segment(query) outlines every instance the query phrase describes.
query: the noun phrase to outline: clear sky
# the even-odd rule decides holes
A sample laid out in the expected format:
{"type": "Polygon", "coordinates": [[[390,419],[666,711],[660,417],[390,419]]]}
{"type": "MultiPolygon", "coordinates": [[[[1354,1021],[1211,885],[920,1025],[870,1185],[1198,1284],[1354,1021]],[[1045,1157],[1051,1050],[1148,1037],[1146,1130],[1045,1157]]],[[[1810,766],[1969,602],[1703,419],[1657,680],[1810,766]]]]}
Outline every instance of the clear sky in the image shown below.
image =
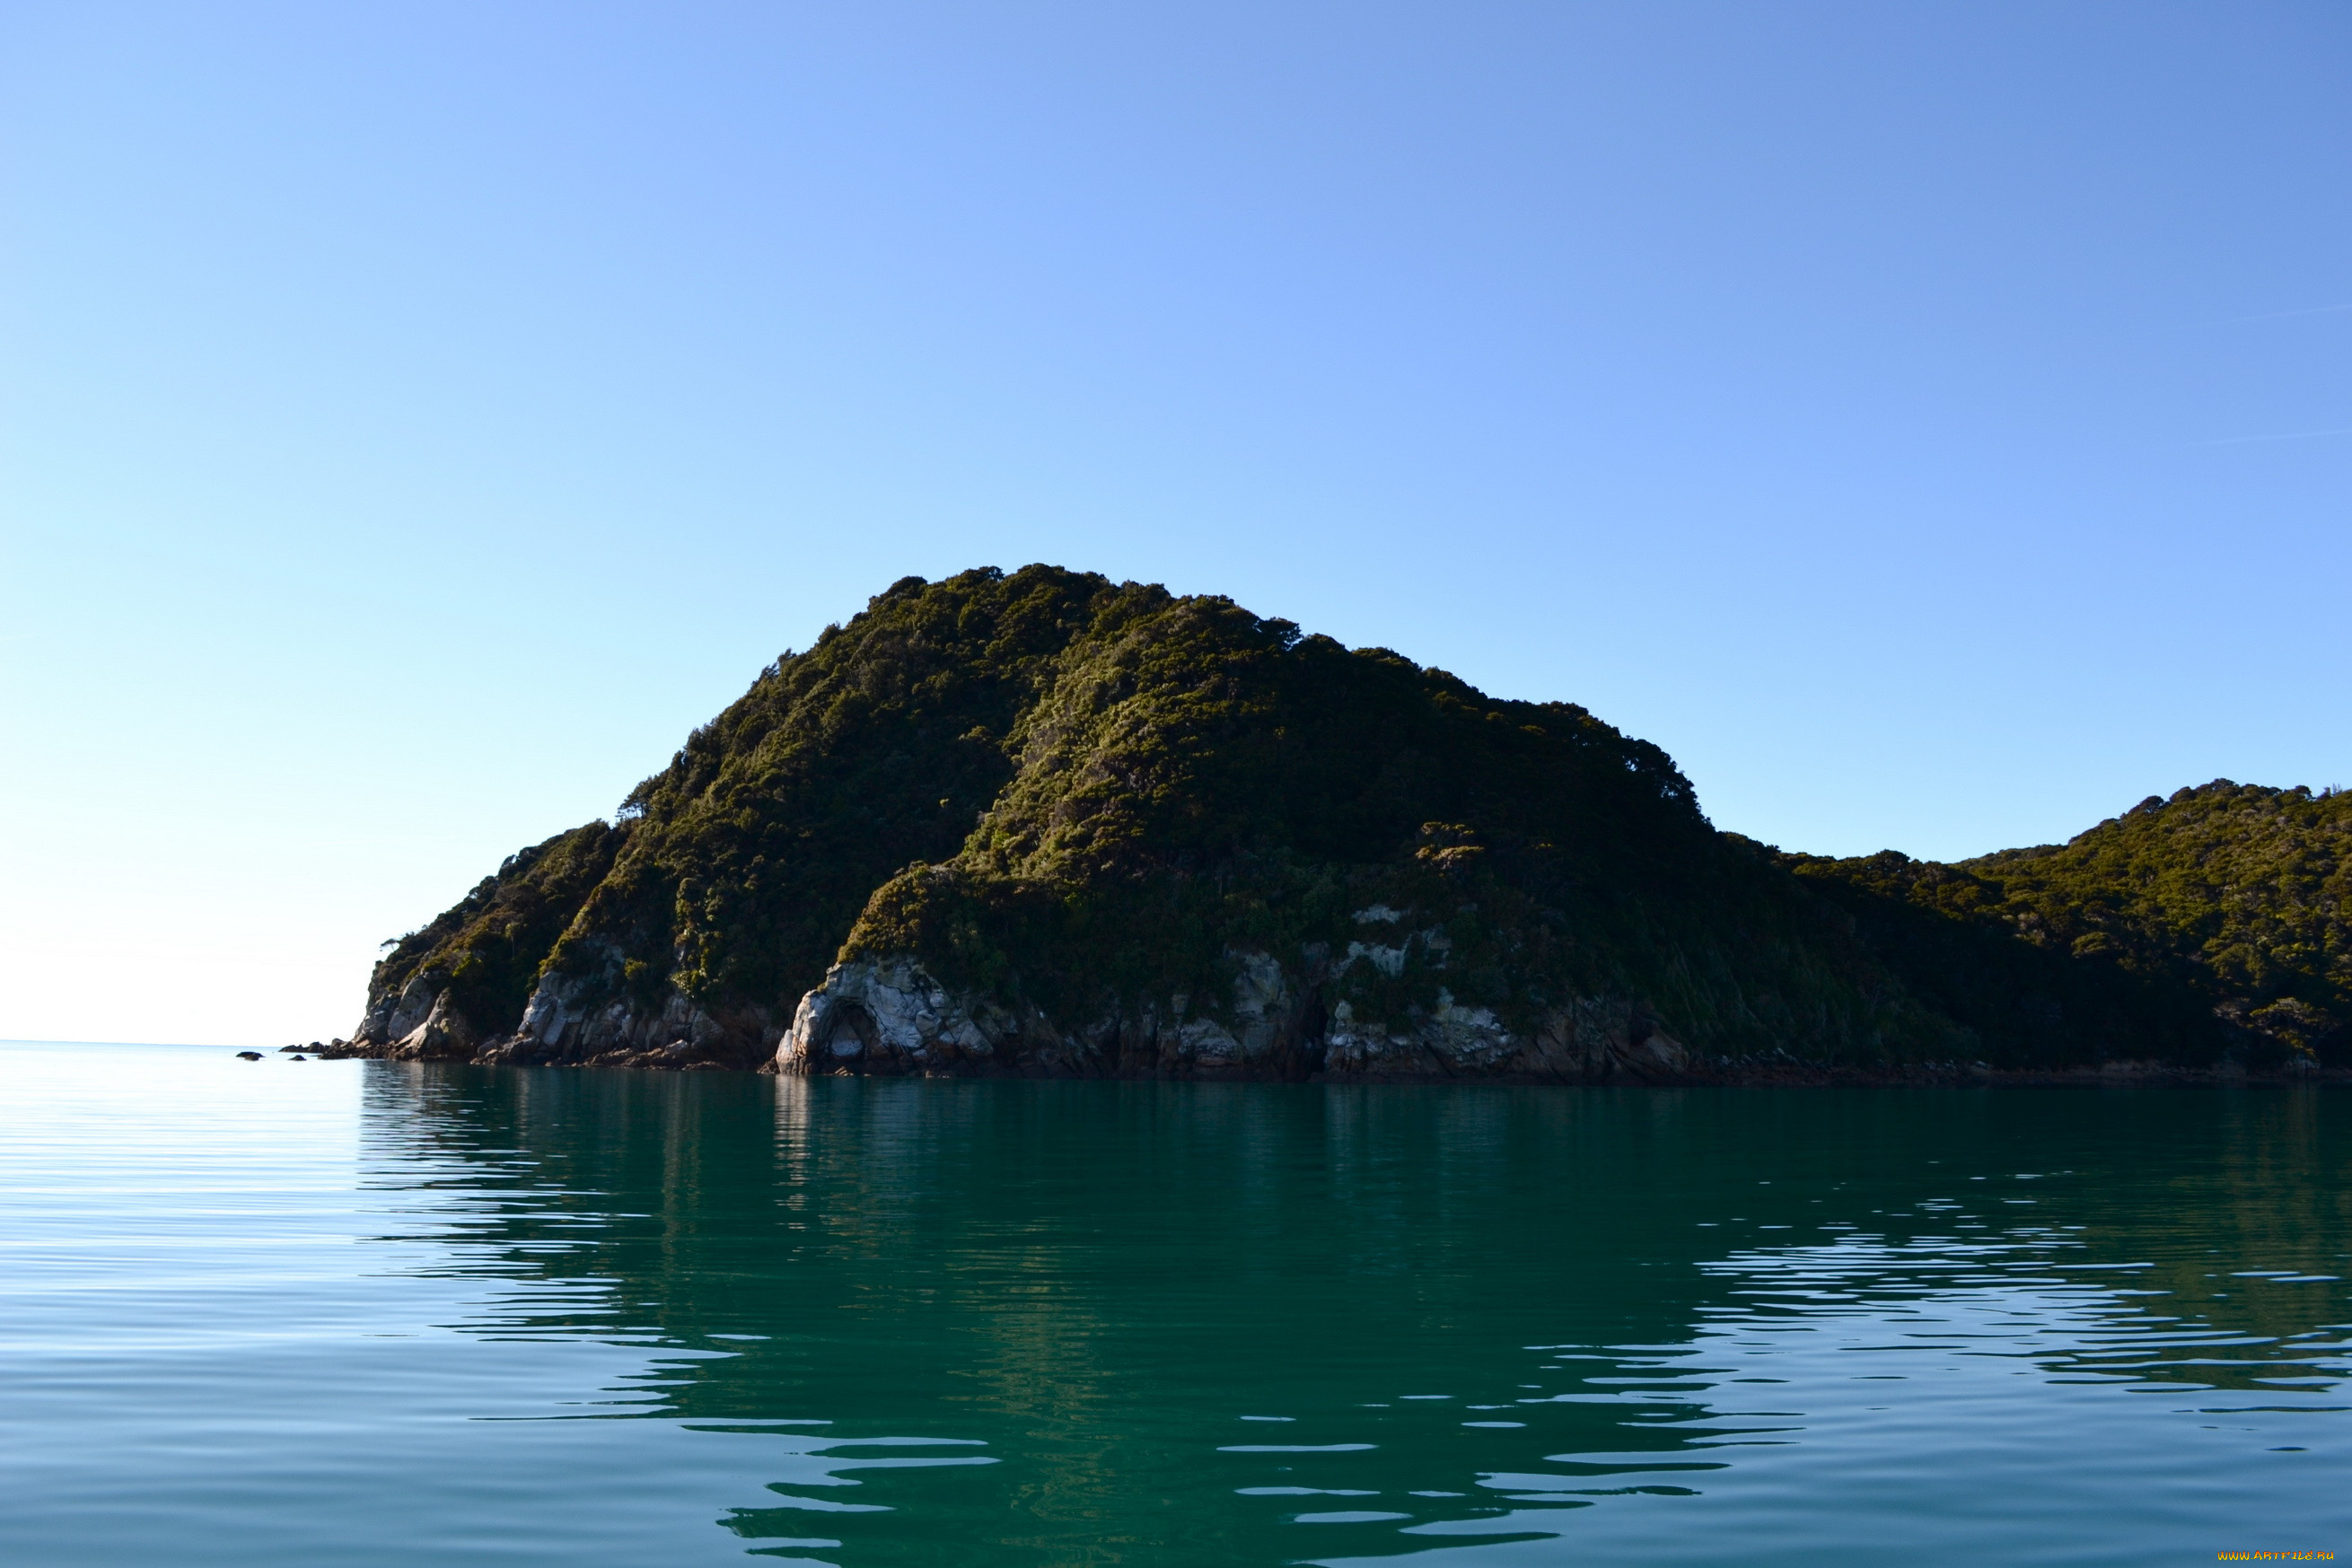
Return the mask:
{"type": "Polygon", "coordinates": [[[1045,560],[1202,591],[1444,666],[1499,695],[1574,700],[1675,756],[1717,824],[1795,848],[1954,857],[2067,837],[2147,795],[2209,779],[2351,784],[2352,7],[2308,4],[212,4],[0,3],[0,1036],[279,1042],[348,1031],[378,943],[427,920],[515,848],[605,812],[770,661],[902,575],[1045,560]]]}

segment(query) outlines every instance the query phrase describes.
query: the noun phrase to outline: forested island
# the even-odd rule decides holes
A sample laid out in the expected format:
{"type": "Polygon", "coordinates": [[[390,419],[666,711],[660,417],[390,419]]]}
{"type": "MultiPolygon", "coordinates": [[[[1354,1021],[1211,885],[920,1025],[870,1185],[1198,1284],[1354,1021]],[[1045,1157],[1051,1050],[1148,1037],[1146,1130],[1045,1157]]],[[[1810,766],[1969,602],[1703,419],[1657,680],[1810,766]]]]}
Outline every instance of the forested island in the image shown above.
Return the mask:
{"type": "Polygon", "coordinates": [[[1571,704],[1501,701],[1382,648],[1354,649],[1214,598],[1039,566],[898,581],[806,651],[783,655],[616,811],[520,852],[376,965],[362,1024],[328,1053],[493,1062],[906,1074],[1633,1082],[2337,1077],[2352,1068],[2352,795],[2218,782],[2147,800],[2070,841],[1942,865],[1890,852],[1844,861],[1789,852],[1713,829],[1672,759],[1571,704]]]}

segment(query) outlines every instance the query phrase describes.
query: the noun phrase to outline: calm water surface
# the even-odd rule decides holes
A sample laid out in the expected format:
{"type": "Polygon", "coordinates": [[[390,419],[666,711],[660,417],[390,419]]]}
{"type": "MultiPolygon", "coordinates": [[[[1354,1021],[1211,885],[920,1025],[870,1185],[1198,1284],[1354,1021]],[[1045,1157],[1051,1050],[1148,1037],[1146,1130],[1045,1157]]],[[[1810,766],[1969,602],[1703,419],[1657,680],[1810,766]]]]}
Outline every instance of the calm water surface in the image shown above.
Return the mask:
{"type": "Polygon", "coordinates": [[[762,1559],[838,1564],[1348,1563],[1408,1558],[1419,1568],[1579,1564],[2191,1564],[2231,1550],[2351,1550],[2352,1098],[2326,1092],[1691,1092],[853,1082],[235,1060],[219,1049],[13,1045],[0,1060],[0,1560],[31,1565],[699,1564],[762,1559]]]}

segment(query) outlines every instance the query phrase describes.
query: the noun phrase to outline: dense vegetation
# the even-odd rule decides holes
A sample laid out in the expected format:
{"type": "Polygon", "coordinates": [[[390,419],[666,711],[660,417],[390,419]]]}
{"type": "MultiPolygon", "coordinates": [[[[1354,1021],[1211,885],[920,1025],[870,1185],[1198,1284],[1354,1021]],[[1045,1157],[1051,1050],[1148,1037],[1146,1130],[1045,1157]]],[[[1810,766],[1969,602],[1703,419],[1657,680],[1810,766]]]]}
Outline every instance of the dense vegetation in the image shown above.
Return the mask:
{"type": "Polygon", "coordinates": [[[486,1036],[512,1031],[541,975],[647,1012],[679,996],[728,1025],[730,1058],[748,1062],[773,1047],[775,1025],[839,956],[913,952],[947,981],[1072,1020],[1181,993],[1213,1009],[1240,948],[1290,956],[1345,952],[1367,905],[1409,910],[1433,937],[1394,973],[1353,970],[1351,1005],[1402,1012],[1436,989],[1522,1025],[1580,997],[1628,997],[1684,1041],[1720,1056],[1778,1051],[1843,1062],[1963,1058],[2024,1066],[2154,1055],[2182,1061],[2341,1053],[2352,980],[2342,923],[2344,798],[2218,785],[2147,804],[2061,848],[2017,852],[1961,866],[1785,855],[1711,830],[1671,759],[1570,704],[1503,702],[1382,649],[1351,649],[1214,599],[1034,566],[899,582],[806,652],[786,655],[624,802],[615,824],[592,823],[515,856],[455,908],[393,947],[371,988],[379,998],[424,976],[486,1036]]]}
{"type": "Polygon", "coordinates": [[[2195,1056],[2200,1051],[2231,1050],[2257,1062],[2294,1060],[2340,1061],[2352,1054],[2352,795],[2217,782],[2142,803],[2061,845],[2006,851],[1949,867],[1888,853],[1843,862],[1786,856],[1790,868],[1872,924],[1882,945],[1916,944],[1932,950],[1905,967],[1923,998],[1984,1029],[2022,1028],[2001,1020],[2018,988],[1994,977],[2037,972],[2043,994],[2066,1000],[2063,1028],[2092,1030],[2105,1053],[2195,1056]]]}
{"type": "Polygon", "coordinates": [[[395,941],[376,968],[370,993],[395,992],[420,970],[437,973],[451,988],[454,1003],[469,1018],[492,1030],[510,1030],[520,1019],[548,956],[597,884],[608,874],[627,832],[598,820],[514,854],[458,903],[420,929],[395,941]]]}

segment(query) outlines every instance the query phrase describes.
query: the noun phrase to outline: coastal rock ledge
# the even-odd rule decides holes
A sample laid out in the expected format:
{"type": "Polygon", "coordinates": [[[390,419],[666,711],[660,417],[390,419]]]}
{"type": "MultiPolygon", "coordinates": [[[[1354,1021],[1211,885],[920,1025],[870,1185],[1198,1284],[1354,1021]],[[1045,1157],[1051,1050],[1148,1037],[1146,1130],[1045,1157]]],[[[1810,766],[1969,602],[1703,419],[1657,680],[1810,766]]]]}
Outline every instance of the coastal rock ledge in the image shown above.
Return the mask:
{"type": "Polygon", "coordinates": [[[1592,999],[1548,1012],[1533,1030],[1514,1033],[1491,1009],[1461,1006],[1442,988],[1433,1007],[1412,1009],[1401,1027],[1357,1020],[1344,998],[1327,1010],[1319,998],[1345,968],[1381,952],[1355,943],[1336,967],[1310,952],[1301,973],[1258,951],[1229,952],[1234,973],[1228,1007],[1203,1009],[1184,994],[1065,1029],[1034,1007],[1009,1008],[990,998],[959,995],[908,954],[860,958],[834,965],[824,983],[803,998],[773,1058],[772,1071],[801,1076],[855,1075],[1186,1078],[1294,1081],[1423,1081],[1466,1078],[1573,1082],[1656,1082],[1679,1079],[1695,1066],[1691,1052],[1663,1032],[1637,1003],[1592,999]]]}
{"type": "Polygon", "coordinates": [[[399,993],[374,1000],[348,1041],[337,1040],[319,1053],[401,1061],[457,1061],[486,1065],[687,1068],[737,1068],[753,1065],[746,1052],[777,1038],[775,1018],[766,1008],[737,1007],[718,1017],[675,990],[650,1007],[614,988],[610,977],[621,969],[614,958],[602,976],[550,975],[538,981],[513,1031],[490,1035],[476,1030],[457,1004],[456,988],[447,974],[430,969],[411,977],[399,993]]]}

